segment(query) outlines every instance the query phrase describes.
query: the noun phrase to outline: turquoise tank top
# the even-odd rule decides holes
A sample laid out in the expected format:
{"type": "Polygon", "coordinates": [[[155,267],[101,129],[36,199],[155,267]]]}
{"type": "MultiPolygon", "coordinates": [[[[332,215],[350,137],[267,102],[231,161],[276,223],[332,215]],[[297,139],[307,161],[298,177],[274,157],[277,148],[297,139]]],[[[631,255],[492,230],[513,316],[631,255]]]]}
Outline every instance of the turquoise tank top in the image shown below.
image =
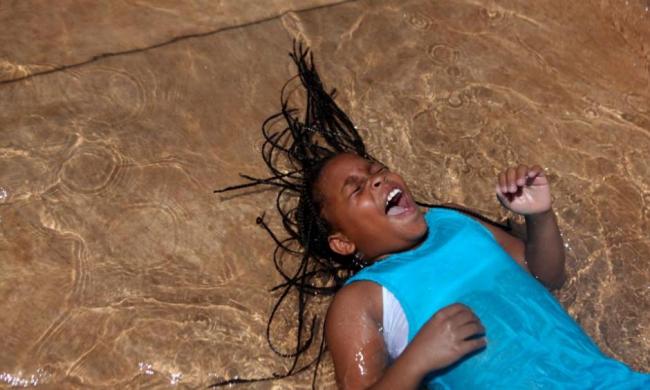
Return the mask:
{"type": "Polygon", "coordinates": [[[409,324],[408,342],[412,340],[419,330],[437,311],[452,303],[464,303],[478,316],[486,329],[487,348],[469,355],[446,369],[431,373],[424,381],[430,389],[650,389],[650,374],[636,373],[624,364],[605,356],[574,320],[567,314],[552,294],[509,256],[496,241],[491,232],[474,219],[454,210],[444,209],[430,209],[425,216],[429,230],[425,241],[414,249],[389,256],[360,271],[346,282],[371,281],[388,289],[401,304],[409,324]]]}

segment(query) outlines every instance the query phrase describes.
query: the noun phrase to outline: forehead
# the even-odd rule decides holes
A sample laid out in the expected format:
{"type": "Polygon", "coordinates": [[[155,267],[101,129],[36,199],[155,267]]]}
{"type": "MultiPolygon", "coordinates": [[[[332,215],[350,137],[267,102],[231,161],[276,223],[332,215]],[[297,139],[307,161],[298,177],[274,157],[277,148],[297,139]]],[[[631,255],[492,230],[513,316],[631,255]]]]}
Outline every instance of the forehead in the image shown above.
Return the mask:
{"type": "Polygon", "coordinates": [[[349,175],[357,170],[365,168],[371,162],[357,155],[348,153],[344,153],[336,156],[326,163],[321,173],[320,183],[325,185],[322,187],[330,187],[337,184],[342,184],[349,175]]]}

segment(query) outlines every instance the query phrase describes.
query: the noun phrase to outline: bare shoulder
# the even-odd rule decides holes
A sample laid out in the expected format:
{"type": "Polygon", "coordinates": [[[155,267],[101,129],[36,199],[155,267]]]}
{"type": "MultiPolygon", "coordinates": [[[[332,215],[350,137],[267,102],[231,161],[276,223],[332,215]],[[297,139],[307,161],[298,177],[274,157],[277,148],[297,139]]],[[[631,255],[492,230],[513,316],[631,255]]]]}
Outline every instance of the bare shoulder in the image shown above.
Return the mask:
{"type": "Polygon", "coordinates": [[[328,310],[325,326],[325,337],[334,363],[337,381],[339,388],[348,389],[355,389],[366,388],[377,381],[382,375],[388,363],[387,355],[380,327],[382,317],[381,304],[381,287],[371,282],[358,281],[350,284],[342,288],[335,296],[328,310]],[[360,366],[359,361],[365,363],[360,366]]]}
{"type": "Polygon", "coordinates": [[[336,323],[339,323],[343,319],[353,320],[358,318],[371,319],[375,321],[380,321],[382,317],[381,292],[381,287],[374,283],[366,281],[358,281],[345,286],[338,291],[329,306],[326,319],[326,324],[327,328],[336,327],[336,323]]]}

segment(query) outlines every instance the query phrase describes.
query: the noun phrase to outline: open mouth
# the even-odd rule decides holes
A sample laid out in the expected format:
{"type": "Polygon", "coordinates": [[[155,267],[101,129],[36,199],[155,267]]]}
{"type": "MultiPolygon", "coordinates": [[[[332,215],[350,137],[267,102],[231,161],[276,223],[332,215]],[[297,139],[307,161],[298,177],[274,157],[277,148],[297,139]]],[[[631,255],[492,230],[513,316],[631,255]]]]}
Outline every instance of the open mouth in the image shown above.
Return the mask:
{"type": "Polygon", "coordinates": [[[398,188],[395,188],[388,193],[385,205],[385,213],[390,216],[399,215],[409,210],[409,203],[404,194],[402,190],[398,188]]]}

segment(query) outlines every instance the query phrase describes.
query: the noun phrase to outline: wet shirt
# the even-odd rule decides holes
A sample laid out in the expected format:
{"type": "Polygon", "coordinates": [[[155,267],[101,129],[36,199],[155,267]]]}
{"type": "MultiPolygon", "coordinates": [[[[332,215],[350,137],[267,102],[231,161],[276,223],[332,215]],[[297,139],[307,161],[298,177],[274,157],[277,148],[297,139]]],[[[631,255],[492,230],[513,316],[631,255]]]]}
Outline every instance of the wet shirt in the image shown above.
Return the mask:
{"type": "Polygon", "coordinates": [[[401,304],[409,324],[408,341],[412,340],[422,326],[439,310],[453,303],[464,303],[478,316],[486,329],[487,347],[467,356],[446,369],[431,373],[425,380],[430,389],[491,389],[498,388],[521,389],[633,389],[650,388],[650,375],[634,372],[627,365],[605,356],[574,320],[568,315],[550,292],[509,256],[496,241],[490,231],[470,217],[453,210],[432,208],[425,216],[429,229],[426,240],[415,249],[390,256],[358,272],[347,283],[363,280],[377,283],[390,291],[401,304]]]}

